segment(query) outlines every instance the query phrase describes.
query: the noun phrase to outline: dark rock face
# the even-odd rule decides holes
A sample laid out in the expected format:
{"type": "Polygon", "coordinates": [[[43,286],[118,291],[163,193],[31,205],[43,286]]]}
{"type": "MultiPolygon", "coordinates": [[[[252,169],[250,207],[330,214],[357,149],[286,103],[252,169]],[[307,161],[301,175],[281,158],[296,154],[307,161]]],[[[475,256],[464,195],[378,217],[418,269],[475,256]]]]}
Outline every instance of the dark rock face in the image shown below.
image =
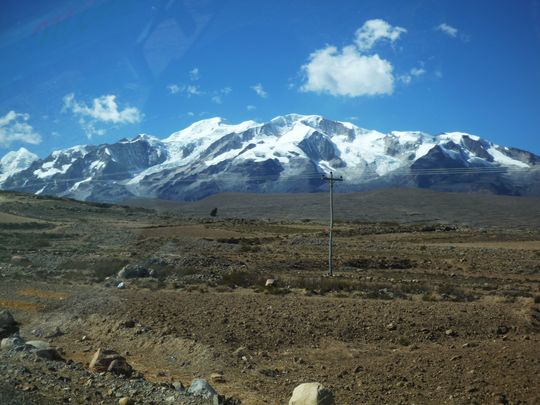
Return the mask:
{"type": "Polygon", "coordinates": [[[7,337],[19,331],[18,324],[13,317],[9,310],[3,308],[0,312],[0,339],[7,337]]]}

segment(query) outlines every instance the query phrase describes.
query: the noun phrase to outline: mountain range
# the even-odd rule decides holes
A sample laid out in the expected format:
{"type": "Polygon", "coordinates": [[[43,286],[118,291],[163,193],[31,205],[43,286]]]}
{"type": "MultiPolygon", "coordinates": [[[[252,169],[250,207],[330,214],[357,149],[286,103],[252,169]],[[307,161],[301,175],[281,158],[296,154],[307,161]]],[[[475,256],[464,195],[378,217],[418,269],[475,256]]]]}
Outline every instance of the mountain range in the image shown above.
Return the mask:
{"type": "Polygon", "coordinates": [[[310,192],[326,190],[328,186],[322,176],[332,172],[345,180],[337,185],[337,191],[360,191],[385,187],[418,187],[446,191],[478,191],[512,195],[540,195],[540,157],[528,151],[494,144],[477,136],[460,132],[452,132],[433,135],[416,131],[394,131],[387,133],[364,129],[347,122],[334,121],[317,115],[287,114],[263,123],[248,121],[233,125],[220,118],[202,120],[163,139],[143,134],[111,144],[77,146],[54,152],[42,159],[23,148],[9,153],[0,160],[0,188],[103,202],[118,202],[137,197],[179,200],[196,200],[220,192],[310,192]]]}

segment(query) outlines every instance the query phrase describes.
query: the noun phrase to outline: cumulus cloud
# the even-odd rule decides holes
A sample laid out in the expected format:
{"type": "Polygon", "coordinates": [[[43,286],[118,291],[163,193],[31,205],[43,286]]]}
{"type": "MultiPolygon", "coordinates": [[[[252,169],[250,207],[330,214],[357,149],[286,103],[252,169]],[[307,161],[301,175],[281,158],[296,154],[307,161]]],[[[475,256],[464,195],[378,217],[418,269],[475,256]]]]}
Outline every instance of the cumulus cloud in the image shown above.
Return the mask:
{"type": "Polygon", "coordinates": [[[22,142],[32,144],[39,144],[42,139],[41,137],[28,122],[30,118],[30,115],[26,113],[18,113],[12,110],[5,115],[0,117],[0,146],[7,147],[14,142],[22,142]]]}
{"type": "Polygon", "coordinates": [[[71,93],[63,97],[63,112],[68,111],[79,117],[79,122],[81,126],[85,131],[88,137],[95,135],[104,135],[107,131],[103,128],[99,128],[98,124],[102,123],[117,124],[131,124],[140,122],[142,118],[142,113],[135,107],[127,107],[121,110],[116,101],[116,95],[106,95],[94,98],[90,106],[83,102],[78,102],[75,98],[74,94],[71,93]]]}
{"type": "Polygon", "coordinates": [[[436,27],[434,28],[437,30],[451,37],[457,37],[458,33],[458,29],[446,23],[442,23],[436,27]]]}
{"type": "Polygon", "coordinates": [[[382,58],[376,53],[369,52],[377,42],[382,41],[393,43],[407,30],[401,27],[394,27],[383,20],[375,19],[366,21],[355,33],[354,43],[340,49],[332,45],[328,45],[311,53],[306,64],[302,66],[301,70],[305,77],[305,81],[299,90],[306,92],[326,93],[335,96],[358,97],[368,95],[393,94],[395,78],[393,72],[393,66],[391,62],[382,58]]]}
{"type": "Polygon", "coordinates": [[[256,94],[262,98],[267,98],[268,96],[268,94],[264,89],[261,83],[254,84],[256,85],[251,86],[251,89],[255,91],[256,94]]]}
{"type": "Polygon", "coordinates": [[[363,55],[353,46],[347,46],[340,51],[335,46],[328,46],[310,54],[309,63],[301,67],[308,79],[301,88],[302,91],[311,91],[319,93],[326,93],[336,96],[345,96],[354,97],[366,95],[389,94],[393,92],[394,77],[392,64],[388,61],[381,58],[377,55],[363,55]]]}
{"type": "Polygon", "coordinates": [[[392,43],[398,40],[401,34],[407,32],[406,28],[398,27],[394,27],[382,19],[373,19],[365,22],[355,33],[355,42],[358,48],[362,51],[368,51],[378,42],[382,40],[386,40],[392,43]]]}

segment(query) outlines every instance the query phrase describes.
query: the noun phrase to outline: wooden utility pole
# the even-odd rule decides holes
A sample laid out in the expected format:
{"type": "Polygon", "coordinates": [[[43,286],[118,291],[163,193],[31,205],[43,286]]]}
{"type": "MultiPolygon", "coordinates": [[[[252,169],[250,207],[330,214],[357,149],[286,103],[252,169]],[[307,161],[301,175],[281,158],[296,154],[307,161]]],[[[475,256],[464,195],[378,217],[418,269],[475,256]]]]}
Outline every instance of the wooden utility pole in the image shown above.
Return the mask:
{"type": "Polygon", "coordinates": [[[329,182],[330,188],[330,215],[329,238],[329,243],[328,266],[328,275],[333,277],[333,269],[332,265],[333,259],[333,233],[332,235],[333,229],[333,192],[334,182],[339,181],[343,181],[342,175],[338,178],[333,177],[333,172],[330,172],[330,176],[322,176],[322,179],[329,182]]]}

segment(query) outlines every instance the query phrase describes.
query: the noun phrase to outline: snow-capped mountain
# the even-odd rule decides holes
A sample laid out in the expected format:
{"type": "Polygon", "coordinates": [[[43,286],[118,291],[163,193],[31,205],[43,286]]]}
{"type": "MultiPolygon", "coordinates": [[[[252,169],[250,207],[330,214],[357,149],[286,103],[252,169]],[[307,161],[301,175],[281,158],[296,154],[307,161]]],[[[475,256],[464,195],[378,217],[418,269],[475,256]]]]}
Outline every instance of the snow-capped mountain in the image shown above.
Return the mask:
{"type": "Polygon", "coordinates": [[[14,174],[23,170],[29,167],[34,161],[38,160],[38,156],[30,152],[22,146],[19,150],[15,151],[8,152],[0,161],[0,184],[6,179],[14,174]]]}
{"type": "Polygon", "coordinates": [[[500,146],[473,135],[459,132],[446,133],[434,136],[421,132],[396,131],[385,133],[360,128],[350,123],[329,120],[321,116],[289,114],[277,117],[266,123],[248,121],[235,125],[228,124],[220,117],[197,122],[165,139],[142,135],[112,144],[80,146],[54,152],[44,159],[34,161],[27,169],[8,175],[0,184],[1,188],[64,196],[86,200],[119,201],[134,197],[193,200],[224,191],[255,192],[308,192],[324,190],[326,186],[320,175],[332,171],[346,180],[338,186],[340,191],[354,191],[387,186],[416,186],[447,190],[479,190],[505,194],[540,194],[540,157],[522,150],[500,146]]]}

